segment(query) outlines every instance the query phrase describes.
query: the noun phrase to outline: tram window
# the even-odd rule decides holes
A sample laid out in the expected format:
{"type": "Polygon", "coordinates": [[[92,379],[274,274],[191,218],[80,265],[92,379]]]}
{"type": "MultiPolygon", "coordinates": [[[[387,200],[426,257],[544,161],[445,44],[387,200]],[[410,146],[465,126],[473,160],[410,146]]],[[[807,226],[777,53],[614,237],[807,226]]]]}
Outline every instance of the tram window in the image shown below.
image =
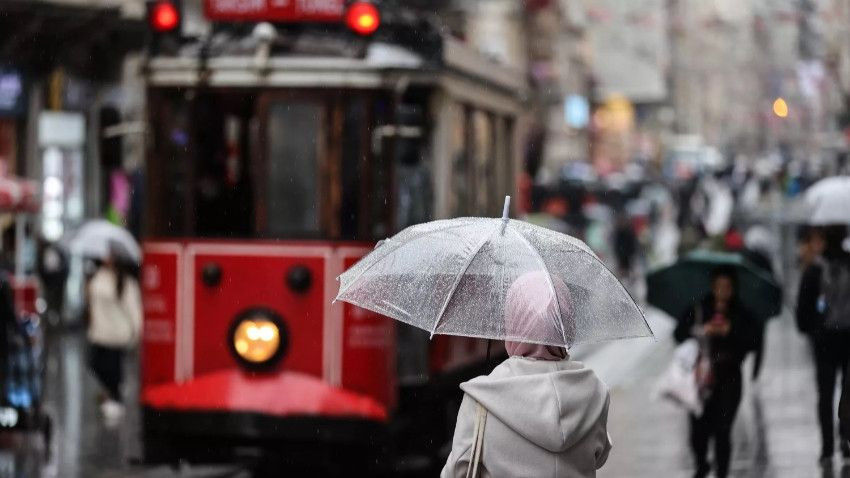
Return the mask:
{"type": "Polygon", "coordinates": [[[395,142],[394,184],[395,188],[396,207],[395,226],[400,229],[419,223],[425,222],[431,219],[430,207],[432,202],[431,182],[429,152],[425,138],[427,135],[423,109],[420,105],[414,104],[398,106],[397,117],[401,125],[416,127],[420,129],[419,135],[407,137],[399,136],[395,142]]]}
{"type": "Polygon", "coordinates": [[[494,140],[493,135],[493,128],[491,117],[483,111],[477,110],[472,113],[471,123],[472,129],[473,160],[472,162],[474,183],[473,196],[475,215],[490,216],[498,206],[495,202],[495,177],[493,151],[494,140]]]}
{"type": "Polygon", "coordinates": [[[195,162],[194,195],[195,216],[194,233],[199,237],[249,237],[252,232],[253,207],[246,175],[241,174],[240,158],[244,157],[245,120],[230,113],[239,102],[239,98],[219,96],[210,96],[196,102],[195,123],[195,162]]]}
{"type": "MultiPolygon", "coordinates": [[[[370,231],[372,238],[385,238],[390,231],[391,227],[390,221],[391,203],[390,176],[391,170],[390,139],[379,139],[380,143],[378,151],[374,151],[370,163],[369,179],[370,213],[370,231]]],[[[391,124],[392,117],[389,102],[383,99],[378,99],[374,104],[375,125],[381,125],[391,124]]]]}
{"type": "Polygon", "coordinates": [[[314,236],[321,232],[319,197],[319,153],[323,107],[316,103],[298,102],[274,102],[269,106],[267,129],[267,170],[268,174],[267,193],[267,233],[275,237],[314,236]]]}
{"type": "Polygon", "coordinates": [[[148,167],[148,187],[150,191],[151,205],[149,209],[149,234],[166,237],[188,233],[191,212],[186,200],[191,178],[191,156],[189,146],[191,133],[189,125],[191,124],[188,100],[181,94],[166,94],[162,92],[151,92],[149,102],[156,121],[152,121],[153,128],[153,143],[152,160],[148,167]]]}
{"type": "Polygon", "coordinates": [[[501,195],[509,194],[513,191],[515,184],[515,173],[514,169],[515,165],[514,152],[514,125],[513,120],[509,117],[504,117],[501,122],[502,127],[501,132],[501,137],[497,139],[502,149],[502,154],[499,161],[501,195]]]}
{"type": "Polygon", "coordinates": [[[339,213],[341,239],[357,239],[361,237],[360,222],[360,205],[362,176],[361,169],[363,157],[363,138],[364,130],[363,120],[366,116],[366,102],[361,98],[352,98],[345,109],[344,118],[342,143],[342,159],[341,176],[342,198],[339,213]]]}
{"type": "Polygon", "coordinates": [[[452,215],[457,217],[470,215],[469,206],[470,199],[468,166],[469,160],[467,111],[461,106],[455,105],[452,116],[453,132],[451,153],[452,169],[452,215]]]}

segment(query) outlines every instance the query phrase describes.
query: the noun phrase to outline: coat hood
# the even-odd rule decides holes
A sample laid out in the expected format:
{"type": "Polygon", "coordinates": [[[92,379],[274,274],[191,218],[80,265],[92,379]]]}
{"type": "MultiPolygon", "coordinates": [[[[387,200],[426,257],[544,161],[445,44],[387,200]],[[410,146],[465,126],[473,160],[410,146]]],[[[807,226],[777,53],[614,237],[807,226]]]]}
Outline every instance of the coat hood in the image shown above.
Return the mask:
{"type": "Polygon", "coordinates": [[[558,361],[535,360],[519,357],[512,357],[496,367],[490,375],[478,377],[461,385],[462,390],[486,408],[488,412],[529,441],[553,453],[562,452],[572,447],[595,427],[601,415],[607,411],[609,398],[607,388],[592,371],[579,362],[566,360],[558,361]]]}

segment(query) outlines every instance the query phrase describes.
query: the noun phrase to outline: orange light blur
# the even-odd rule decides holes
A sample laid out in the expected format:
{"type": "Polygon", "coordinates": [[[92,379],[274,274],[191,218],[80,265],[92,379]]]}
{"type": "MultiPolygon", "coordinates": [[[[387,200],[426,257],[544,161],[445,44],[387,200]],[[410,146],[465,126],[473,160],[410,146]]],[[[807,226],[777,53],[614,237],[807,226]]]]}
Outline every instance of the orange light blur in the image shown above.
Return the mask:
{"type": "Polygon", "coordinates": [[[787,117],[789,113],[789,109],[787,103],[783,98],[779,97],[774,101],[773,106],[773,111],[775,115],[781,118],[787,117]]]}

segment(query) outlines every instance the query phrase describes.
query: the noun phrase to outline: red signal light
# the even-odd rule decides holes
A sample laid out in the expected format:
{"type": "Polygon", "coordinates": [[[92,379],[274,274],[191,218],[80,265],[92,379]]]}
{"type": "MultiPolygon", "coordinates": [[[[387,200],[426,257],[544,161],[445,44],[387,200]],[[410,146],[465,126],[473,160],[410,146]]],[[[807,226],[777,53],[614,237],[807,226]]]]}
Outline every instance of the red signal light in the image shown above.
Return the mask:
{"type": "Polygon", "coordinates": [[[372,3],[359,1],[350,5],[346,14],[346,23],[351,30],[360,35],[370,35],[376,31],[380,24],[380,15],[378,10],[372,3]]]}
{"type": "Polygon", "coordinates": [[[166,32],[174,30],[178,26],[179,20],[179,13],[174,4],[168,1],[159,1],[152,7],[150,18],[151,27],[158,32],[166,32]]]}

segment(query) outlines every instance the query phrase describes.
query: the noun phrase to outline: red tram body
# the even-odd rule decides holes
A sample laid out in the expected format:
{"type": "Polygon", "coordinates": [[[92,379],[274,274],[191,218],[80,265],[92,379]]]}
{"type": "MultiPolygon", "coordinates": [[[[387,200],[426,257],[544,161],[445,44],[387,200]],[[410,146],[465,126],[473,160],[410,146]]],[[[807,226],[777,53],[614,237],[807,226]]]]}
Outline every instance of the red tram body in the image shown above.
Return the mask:
{"type": "Polygon", "coordinates": [[[147,64],[148,116],[146,240],[141,280],[145,318],[142,351],[143,436],[146,461],[218,461],[275,456],[284,460],[338,458],[343,454],[366,459],[376,452],[435,455],[452,431],[447,419],[459,402],[458,383],[486,369],[486,343],[472,339],[440,336],[429,342],[427,335],[358,307],[332,301],[338,290],[337,276],[371,250],[375,242],[413,222],[462,214],[498,214],[500,199],[514,190],[519,133],[523,126],[524,79],[520,73],[488,61],[457,42],[437,35],[431,47],[393,41],[392,26],[385,25],[381,43],[346,31],[300,25],[294,30],[278,23],[276,35],[287,37],[285,52],[258,47],[266,56],[223,50],[203,58],[160,50],[147,64]],[[297,43],[304,38],[329,42],[322,57],[299,53],[297,43]]]}

